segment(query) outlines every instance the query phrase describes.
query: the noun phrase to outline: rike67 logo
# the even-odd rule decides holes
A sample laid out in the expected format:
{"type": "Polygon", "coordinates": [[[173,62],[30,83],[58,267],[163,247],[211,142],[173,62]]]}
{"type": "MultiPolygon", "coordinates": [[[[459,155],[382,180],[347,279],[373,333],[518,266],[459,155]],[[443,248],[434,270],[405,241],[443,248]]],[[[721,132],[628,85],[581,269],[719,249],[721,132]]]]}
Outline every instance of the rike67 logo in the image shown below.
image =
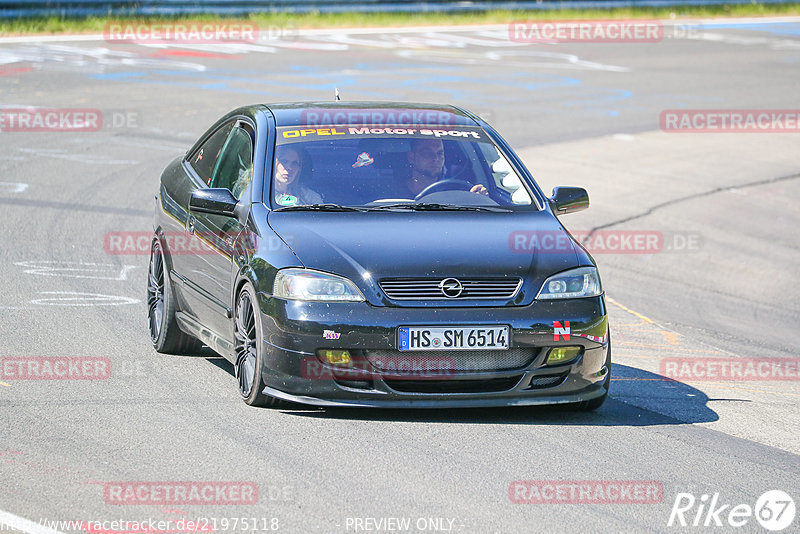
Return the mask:
{"type": "Polygon", "coordinates": [[[796,508],[794,500],[786,492],[779,490],[771,490],[762,494],[756,501],[754,507],[744,503],[735,505],[722,501],[719,493],[703,494],[698,498],[691,493],[677,493],[667,524],[668,527],[678,526],[683,527],[741,527],[747,525],[754,516],[763,529],[771,531],[782,531],[794,523],[796,508]]]}

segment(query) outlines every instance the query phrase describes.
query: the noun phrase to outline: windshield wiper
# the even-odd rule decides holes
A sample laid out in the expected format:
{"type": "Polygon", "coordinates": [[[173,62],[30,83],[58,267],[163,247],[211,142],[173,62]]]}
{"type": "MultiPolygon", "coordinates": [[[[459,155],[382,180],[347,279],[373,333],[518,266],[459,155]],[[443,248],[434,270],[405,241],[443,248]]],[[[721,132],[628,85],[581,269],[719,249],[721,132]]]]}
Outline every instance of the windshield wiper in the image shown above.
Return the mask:
{"type": "Polygon", "coordinates": [[[330,211],[334,212],[339,211],[343,212],[346,211],[367,211],[366,209],[362,208],[347,206],[343,206],[338,204],[328,203],[323,204],[312,204],[306,205],[286,206],[274,209],[274,211],[330,211]]]}
{"type": "Polygon", "coordinates": [[[378,206],[360,207],[346,206],[330,203],[316,204],[277,207],[274,211],[318,211],[341,212],[360,212],[390,210],[433,211],[479,211],[502,212],[510,212],[511,210],[507,208],[498,206],[464,206],[434,203],[395,203],[378,206]]]}
{"type": "Polygon", "coordinates": [[[370,211],[381,210],[404,209],[416,211],[480,211],[503,212],[508,212],[512,210],[498,206],[465,206],[434,203],[393,203],[379,206],[375,206],[368,208],[370,211]]]}

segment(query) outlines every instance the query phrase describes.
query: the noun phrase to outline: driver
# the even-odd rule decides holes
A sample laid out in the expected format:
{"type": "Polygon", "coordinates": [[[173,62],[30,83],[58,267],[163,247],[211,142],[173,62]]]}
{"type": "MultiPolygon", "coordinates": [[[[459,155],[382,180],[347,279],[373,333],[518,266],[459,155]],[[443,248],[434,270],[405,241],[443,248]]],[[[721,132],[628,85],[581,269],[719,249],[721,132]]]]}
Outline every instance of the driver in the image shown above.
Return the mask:
{"type": "MultiPolygon", "coordinates": [[[[443,143],[441,139],[413,139],[411,143],[411,150],[406,153],[411,172],[406,185],[411,193],[410,197],[414,198],[427,187],[444,179],[444,163],[445,157],[443,143]]],[[[487,189],[480,183],[469,188],[470,192],[488,195],[487,189]]]]}

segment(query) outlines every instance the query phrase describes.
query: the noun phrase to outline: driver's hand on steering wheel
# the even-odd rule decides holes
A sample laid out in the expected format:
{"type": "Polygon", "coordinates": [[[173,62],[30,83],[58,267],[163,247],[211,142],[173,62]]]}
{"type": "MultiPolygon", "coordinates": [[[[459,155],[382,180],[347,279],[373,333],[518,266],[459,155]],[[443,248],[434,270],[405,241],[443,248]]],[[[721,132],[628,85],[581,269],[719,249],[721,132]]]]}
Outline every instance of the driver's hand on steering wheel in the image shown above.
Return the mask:
{"type": "Polygon", "coordinates": [[[481,184],[475,184],[470,190],[470,192],[475,193],[486,195],[488,196],[488,190],[481,184]]]}

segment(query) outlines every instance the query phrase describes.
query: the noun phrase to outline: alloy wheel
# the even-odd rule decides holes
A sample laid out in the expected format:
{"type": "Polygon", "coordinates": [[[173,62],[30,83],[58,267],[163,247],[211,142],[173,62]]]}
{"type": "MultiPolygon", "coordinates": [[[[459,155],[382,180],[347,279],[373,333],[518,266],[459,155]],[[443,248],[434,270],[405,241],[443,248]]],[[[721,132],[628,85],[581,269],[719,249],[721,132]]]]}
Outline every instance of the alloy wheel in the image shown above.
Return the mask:
{"type": "Polygon", "coordinates": [[[252,390],[256,368],[257,356],[256,340],[257,336],[254,309],[249,293],[244,290],[239,298],[234,325],[235,370],[238,380],[240,392],[243,397],[249,397],[252,390]]]}
{"type": "Polygon", "coordinates": [[[148,275],[147,296],[149,327],[151,338],[155,343],[158,339],[161,331],[164,309],[164,263],[160,245],[156,243],[153,247],[148,275]]]}

